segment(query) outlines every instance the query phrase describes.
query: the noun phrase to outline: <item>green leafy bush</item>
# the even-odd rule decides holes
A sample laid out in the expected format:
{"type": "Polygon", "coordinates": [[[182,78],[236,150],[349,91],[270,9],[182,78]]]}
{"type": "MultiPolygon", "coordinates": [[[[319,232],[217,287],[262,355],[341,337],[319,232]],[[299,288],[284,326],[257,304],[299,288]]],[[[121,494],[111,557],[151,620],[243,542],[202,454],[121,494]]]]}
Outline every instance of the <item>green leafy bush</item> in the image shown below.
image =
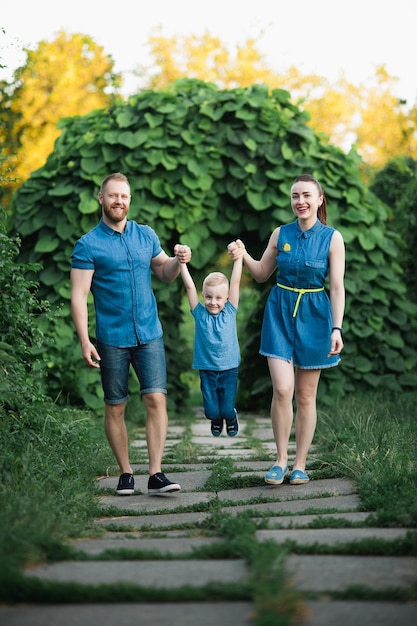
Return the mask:
{"type": "Polygon", "coordinates": [[[6,410],[19,412],[25,405],[41,400],[44,392],[42,358],[44,347],[44,337],[38,323],[39,315],[47,313],[49,303],[39,301],[37,296],[38,284],[29,277],[40,270],[40,264],[25,265],[17,261],[20,243],[18,238],[12,239],[6,235],[6,214],[1,212],[0,217],[0,407],[6,410]]]}
{"type": "Polygon", "coordinates": [[[403,241],[402,251],[402,267],[404,271],[404,280],[407,286],[409,300],[417,303],[417,262],[415,252],[417,244],[417,160],[404,156],[392,160],[383,168],[375,174],[370,187],[371,191],[383,202],[389,207],[390,213],[389,217],[391,228],[400,235],[403,241]]]}
{"type": "MultiPolygon", "coordinates": [[[[100,215],[96,197],[102,178],[114,170],[128,174],[132,187],[130,218],[154,227],[168,253],[179,240],[193,248],[193,271],[212,269],[231,239],[242,238],[253,255],[260,256],[275,225],[293,220],[289,199],[290,184],[299,173],[308,172],[316,176],[324,186],[329,204],[329,223],[342,231],[347,249],[345,348],[341,367],[329,369],[322,378],[320,397],[327,403],[359,388],[405,390],[414,386],[417,361],[417,338],[408,332],[415,327],[416,307],[409,299],[402,276],[399,236],[389,228],[387,207],[368,191],[361,179],[357,153],[347,155],[314,133],[306,124],[306,114],[290,102],[288,92],[260,85],[224,91],[201,81],[185,79],[175,82],[165,90],[144,92],[107,110],[97,110],[85,116],[61,120],[62,133],[44,167],[34,173],[14,196],[14,226],[22,237],[21,262],[42,262],[44,267],[38,277],[42,296],[47,298],[57,315],[51,320],[44,319],[43,332],[54,339],[48,351],[50,391],[71,403],[84,402],[91,407],[101,406],[101,388],[97,372],[80,368],[81,355],[70,315],[69,261],[75,240],[97,223],[100,215]]],[[[162,320],[167,351],[169,398],[180,407],[187,391],[180,375],[192,365],[178,340],[181,317],[181,280],[168,285],[156,282],[154,286],[162,320]]],[[[267,407],[270,401],[270,384],[264,360],[258,356],[260,326],[266,286],[251,285],[264,294],[253,299],[257,304],[246,325],[240,324],[243,353],[241,369],[241,397],[246,406],[267,407]]],[[[94,339],[94,324],[89,331],[94,339]]]]}

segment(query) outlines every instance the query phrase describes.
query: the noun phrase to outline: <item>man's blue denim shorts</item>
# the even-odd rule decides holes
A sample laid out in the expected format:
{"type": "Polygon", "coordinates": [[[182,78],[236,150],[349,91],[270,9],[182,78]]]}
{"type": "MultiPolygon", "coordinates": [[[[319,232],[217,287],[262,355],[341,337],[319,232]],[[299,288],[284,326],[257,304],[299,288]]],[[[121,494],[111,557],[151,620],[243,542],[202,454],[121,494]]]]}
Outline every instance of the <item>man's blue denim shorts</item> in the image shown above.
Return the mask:
{"type": "Polygon", "coordinates": [[[114,347],[97,341],[97,349],[101,359],[100,368],[105,404],[115,405],[125,403],[129,396],[128,390],[129,370],[131,364],[139,380],[141,394],[145,394],[158,392],[166,394],[166,364],[164,343],[162,337],[148,343],[131,347],[123,348],[114,347]]]}

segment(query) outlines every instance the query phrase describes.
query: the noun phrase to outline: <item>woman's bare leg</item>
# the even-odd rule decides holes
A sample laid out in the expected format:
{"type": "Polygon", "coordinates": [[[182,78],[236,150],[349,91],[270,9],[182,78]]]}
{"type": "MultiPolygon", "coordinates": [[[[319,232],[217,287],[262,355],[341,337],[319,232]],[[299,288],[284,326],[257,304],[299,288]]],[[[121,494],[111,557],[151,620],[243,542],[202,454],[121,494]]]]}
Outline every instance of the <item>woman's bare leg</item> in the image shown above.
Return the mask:
{"type": "Polygon", "coordinates": [[[296,409],[296,455],[292,469],[298,469],[305,472],[307,456],[313,440],[317,421],[317,412],[316,403],[317,391],[321,370],[317,370],[301,369],[297,368],[296,375],[295,391],[296,409]]]}
{"type": "Polygon", "coordinates": [[[288,461],[288,446],[293,420],[294,369],[292,364],[280,359],[268,357],[268,363],[273,390],[271,406],[271,420],[277,451],[276,461],[275,465],[280,466],[283,470],[287,467],[288,461]]]}

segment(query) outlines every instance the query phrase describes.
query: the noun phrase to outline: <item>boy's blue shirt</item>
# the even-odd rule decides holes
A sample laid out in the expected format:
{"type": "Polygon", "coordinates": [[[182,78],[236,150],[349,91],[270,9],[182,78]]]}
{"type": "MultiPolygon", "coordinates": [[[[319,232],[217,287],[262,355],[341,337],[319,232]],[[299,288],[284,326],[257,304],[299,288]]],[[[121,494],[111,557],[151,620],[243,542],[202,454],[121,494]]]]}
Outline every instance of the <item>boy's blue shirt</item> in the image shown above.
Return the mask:
{"type": "Polygon", "coordinates": [[[210,314],[204,306],[200,303],[191,312],[195,320],[195,329],[194,350],[193,369],[212,370],[218,371],[231,369],[237,367],[240,362],[240,352],[237,334],[236,320],[237,310],[228,300],[222,311],[217,314],[210,314]]]}

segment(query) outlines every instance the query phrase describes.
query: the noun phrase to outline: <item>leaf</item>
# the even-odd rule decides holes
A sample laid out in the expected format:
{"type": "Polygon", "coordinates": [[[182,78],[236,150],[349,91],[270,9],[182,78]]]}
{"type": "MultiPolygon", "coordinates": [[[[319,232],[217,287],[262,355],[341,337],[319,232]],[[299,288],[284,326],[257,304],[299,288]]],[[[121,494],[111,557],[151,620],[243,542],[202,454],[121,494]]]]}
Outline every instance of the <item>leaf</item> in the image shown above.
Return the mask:
{"type": "Polygon", "coordinates": [[[56,197],[60,197],[68,195],[72,195],[74,192],[74,187],[72,184],[68,184],[63,182],[59,182],[56,186],[52,188],[48,191],[48,195],[56,197]]]}
{"type": "Polygon", "coordinates": [[[81,158],[81,167],[86,173],[90,175],[99,172],[104,171],[104,162],[101,154],[97,152],[97,156],[90,158],[81,158]]]}
{"type": "Polygon", "coordinates": [[[373,367],[372,361],[369,359],[364,357],[358,356],[355,360],[355,369],[362,374],[363,374],[367,373],[371,371],[373,367]]]}
{"type": "Polygon", "coordinates": [[[136,126],[138,123],[138,119],[137,112],[133,108],[129,107],[125,107],[120,109],[117,113],[115,117],[117,124],[120,128],[126,128],[130,126],[136,126]]]}
{"type": "Polygon", "coordinates": [[[372,232],[368,231],[363,231],[358,233],[358,238],[362,248],[365,250],[372,250],[375,248],[376,244],[375,238],[372,232]]]}
{"type": "Polygon", "coordinates": [[[60,244],[59,238],[54,237],[50,234],[43,234],[38,240],[35,246],[35,252],[42,253],[49,253],[55,250],[60,244]]]}
{"type": "Polygon", "coordinates": [[[64,274],[60,270],[55,267],[51,265],[45,269],[41,272],[39,277],[41,282],[49,286],[58,284],[64,277],[64,274]]]}
{"type": "Polygon", "coordinates": [[[401,336],[397,335],[398,334],[387,333],[385,339],[387,343],[390,347],[397,348],[401,349],[404,348],[405,343],[401,336]]]}
{"type": "Polygon", "coordinates": [[[150,129],[154,129],[160,126],[161,124],[163,119],[163,115],[159,114],[151,113],[148,112],[144,114],[144,118],[146,121],[150,129]]]}
{"type": "Polygon", "coordinates": [[[229,233],[231,229],[231,223],[229,220],[223,219],[220,216],[219,218],[215,220],[210,223],[210,228],[213,233],[223,235],[229,233]]]}
{"type": "Polygon", "coordinates": [[[256,210],[261,211],[266,210],[270,205],[269,199],[265,193],[248,190],[246,194],[248,201],[252,207],[256,210]]]}
{"type": "Polygon", "coordinates": [[[289,146],[287,142],[283,142],[281,148],[282,157],[286,160],[290,161],[293,157],[293,152],[292,150],[289,146]]]}
{"type": "Polygon", "coordinates": [[[198,145],[204,140],[205,136],[204,134],[200,132],[193,129],[186,129],[181,132],[181,138],[189,145],[198,145]]]}
{"type": "Polygon", "coordinates": [[[84,191],[80,193],[80,200],[78,205],[79,211],[83,214],[89,214],[97,212],[98,208],[98,200],[91,196],[91,191],[84,191]]]}
{"type": "Polygon", "coordinates": [[[245,139],[243,143],[250,151],[255,152],[257,149],[257,145],[255,141],[251,138],[249,137],[245,139]]]}
{"type": "Polygon", "coordinates": [[[128,131],[124,131],[118,135],[118,143],[130,149],[136,148],[144,144],[149,134],[144,129],[140,129],[135,132],[128,131]]]}
{"type": "Polygon", "coordinates": [[[206,239],[203,244],[199,246],[194,248],[192,246],[193,254],[193,263],[196,268],[200,269],[215,261],[216,253],[216,242],[212,239],[206,239]]]}
{"type": "Polygon", "coordinates": [[[245,189],[244,184],[240,181],[235,179],[231,179],[226,182],[226,189],[228,193],[232,198],[237,199],[241,197],[245,194],[245,189]]]}

